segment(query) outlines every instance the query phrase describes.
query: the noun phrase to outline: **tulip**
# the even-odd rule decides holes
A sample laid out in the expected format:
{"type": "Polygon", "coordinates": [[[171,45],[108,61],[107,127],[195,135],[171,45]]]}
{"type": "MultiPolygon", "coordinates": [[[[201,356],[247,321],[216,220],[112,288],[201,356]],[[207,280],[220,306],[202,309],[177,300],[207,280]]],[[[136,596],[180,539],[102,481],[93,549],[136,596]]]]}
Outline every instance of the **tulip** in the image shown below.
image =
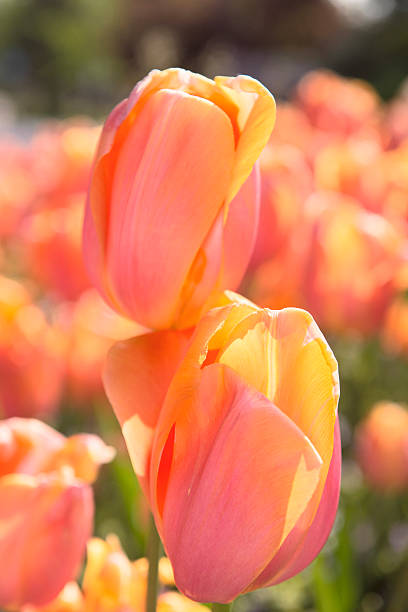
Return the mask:
{"type": "Polygon", "coordinates": [[[408,355],[408,300],[406,294],[397,295],[387,310],[381,336],[382,343],[387,352],[394,354],[399,354],[408,355]]]}
{"type": "Polygon", "coordinates": [[[79,586],[76,582],[68,582],[56,598],[46,605],[38,607],[37,606],[27,605],[22,608],[21,612],[86,612],[84,600],[82,593],[79,586]]]}
{"type": "Polygon", "coordinates": [[[280,102],[277,107],[277,114],[279,118],[274,128],[269,144],[274,145],[288,145],[296,147],[300,151],[306,154],[312,143],[315,132],[306,115],[301,108],[298,108],[295,104],[288,102],[284,103],[280,102]]]}
{"type": "Polygon", "coordinates": [[[258,181],[255,163],[273,128],[275,113],[275,103],[270,93],[258,82],[249,77],[216,77],[214,81],[181,69],[151,72],[112,112],[105,124],[96,155],[86,208],[83,243],[85,260],[93,283],[111,306],[119,312],[150,328],[189,327],[195,323],[209,298],[219,290],[237,287],[247,267],[256,236],[258,211],[258,181]]]}
{"type": "Polygon", "coordinates": [[[260,158],[261,178],[261,195],[259,228],[250,268],[257,266],[264,261],[274,257],[286,246],[289,241],[295,225],[301,222],[303,202],[312,191],[312,175],[301,151],[292,146],[275,144],[271,141],[264,150],[260,158]]]}
{"type": "Polygon", "coordinates": [[[131,459],[154,514],[156,524],[173,567],[176,585],[187,596],[196,601],[229,602],[242,593],[280,582],[300,571],[315,558],[328,536],[337,510],[340,474],[340,443],[337,418],[337,405],[339,392],[337,362],[313,319],[307,312],[293,308],[276,311],[259,308],[244,298],[228,293],[222,306],[210,310],[200,321],[191,338],[184,332],[160,331],[116,344],[109,353],[104,373],[105,388],[121,424],[131,459]]]}
{"type": "MultiPolygon", "coordinates": [[[[130,612],[139,612],[144,609],[147,585],[148,561],[144,557],[132,563],[122,549],[118,538],[111,534],[104,540],[97,538],[92,538],[88,543],[87,562],[83,582],[83,592],[86,612],[116,612],[121,609],[130,612]]],[[[158,612],[205,612],[206,608],[189,600],[178,593],[169,592],[159,594],[157,605],[158,612]]],[[[168,559],[162,558],[159,565],[159,581],[164,584],[173,584],[169,578],[168,559]]]]}
{"type": "Polygon", "coordinates": [[[30,294],[22,284],[6,277],[0,276],[0,417],[25,416],[38,416],[52,413],[57,407],[62,393],[63,375],[63,338],[56,328],[48,323],[42,310],[32,303],[30,294]]]}
{"type": "Polygon", "coordinates": [[[193,601],[192,601],[178,593],[173,591],[167,591],[159,596],[157,606],[157,612],[206,612],[207,608],[193,601]]]}
{"type": "Polygon", "coordinates": [[[40,210],[66,207],[77,198],[85,198],[86,191],[91,169],[93,152],[99,138],[100,128],[88,120],[76,121],[69,120],[64,122],[52,122],[36,132],[30,144],[31,167],[30,173],[36,185],[36,192],[33,207],[36,211],[40,210]]]}
{"type": "Polygon", "coordinates": [[[405,81],[399,96],[389,105],[387,114],[385,120],[386,130],[389,140],[389,145],[391,148],[398,145],[404,141],[408,141],[408,90],[407,81],[405,81]]]}
{"type": "Polygon", "coordinates": [[[15,608],[27,603],[44,604],[52,600],[68,580],[72,579],[78,570],[84,550],[85,543],[90,534],[92,527],[93,505],[91,489],[72,479],[52,475],[40,477],[13,475],[3,476],[0,482],[0,491],[2,502],[0,513],[0,523],[2,532],[0,542],[0,559],[3,570],[0,587],[0,605],[15,608]]]}
{"type": "Polygon", "coordinates": [[[145,580],[140,578],[121,547],[118,539],[114,536],[109,536],[106,541],[98,538],[92,538],[87,544],[87,562],[83,582],[83,590],[88,612],[114,612],[118,609],[124,609],[129,610],[138,609],[142,610],[145,593],[145,580]]]}
{"type": "Polygon", "coordinates": [[[89,289],[73,304],[61,304],[56,313],[56,321],[58,329],[62,331],[65,341],[64,350],[67,389],[70,396],[78,403],[89,405],[94,398],[103,394],[101,372],[106,353],[115,341],[145,333],[146,329],[111,310],[94,289],[89,289]]]}
{"type": "Polygon", "coordinates": [[[308,262],[304,279],[304,295],[309,309],[324,327],[333,331],[367,335],[377,332],[383,321],[387,309],[395,294],[395,277],[404,265],[404,243],[401,234],[383,217],[361,209],[356,201],[340,195],[321,192],[310,201],[311,238],[308,255],[308,262]]]}
{"type": "Polygon", "coordinates": [[[92,530],[93,514],[93,501],[92,490],[89,484],[97,476],[97,466],[111,460],[114,453],[97,436],[82,434],[66,439],[63,435],[37,420],[13,418],[0,422],[0,497],[2,501],[0,509],[0,606],[14,609],[26,605],[42,606],[51,602],[59,593],[66,583],[74,578],[81,562],[87,540],[92,530]]]}
{"type": "MultiPolygon", "coordinates": [[[[55,599],[45,606],[40,607],[28,605],[23,607],[21,612],[119,612],[141,612],[144,608],[148,570],[148,562],[146,558],[141,558],[134,562],[130,561],[122,549],[117,537],[111,534],[104,540],[97,538],[93,538],[88,541],[87,548],[88,553],[83,582],[83,591],[76,582],[68,582],[55,599]]],[[[174,590],[161,592],[158,597],[157,606],[157,612],[204,612],[208,609],[188,599],[174,590]]],[[[170,563],[167,558],[163,557],[159,563],[159,580],[162,585],[175,586],[170,563]]]]}
{"type": "Polygon", "coordinates": [[[0,140],[0,141],[0,236],[3,242],[7,239],[12,239],[18,229],[26,211],[35,195],[36,191],[35,183],[31,172],[30,155],[29,151],[18,142],[9,138],[0,140]]]}
{"type": "Polygon", "coordinates": [[[366,82],[355,79],[347,79],[326,70],[319,70],[308,73],[300,82],[297,87],[297,101],[313,125],[318,129],[330,132],[334,135],[345,136],[353,134],[370,132],[376,129],[380,116],[380,100],[373,88],[366,82]]]}
{"type": "Polygon", "coordinates": [[[406,489],[408,485],[408,411],[400,404],[384,401],[374,405],[365,419],[361,422],[356,431],[355,445],[357,460],[368,483],[379,490],[386,491],[396,491],[406,489]]]}
{"type": "Polygon", "coordinates": [[[43,210],[26,219],[22,231],[22,242],[25,264],[31,278],[35,279],[44,289],[48,293],[54,294],[58,299],[76,300],[85,289],[89,288],[89,281],[83,263],[81,249],[81,229],[83,218],[83,201],[79,199],[67,207],[50,210],[43,210]]]}
{"type": "Polygon", "coordinates": [[[320,150],[317,154],[314,163],[316,190],[326,190],[340,192],[358,198],[363,198],[361,178],[364,173],[371,175],[373,166],[381,157],[382,152],[379,143],[374,140],[350,139],[346,141],[332,142],[320,150]]]}
{"type": "Polygon", "coordinates": [[[375,159],[370,165],[366,166],[365,171],[361,173],[360,179],[361,187],[361,193],[364,204],[369,209],[382,214],[396,225],[401,227],[406,235],[408,224],[408,205],[407,201],[408,179],[406,170],[408,163],[408,140],[397,148],[384,152],[375,159]]]}
{"type": "Polygon", "coordinates": [[[388,307],[396,294],[395,277],[404,266],[404,243],[402,234],[385,217],[363,210],[355,199],[338,193],[321,191],[313,194],[306,201],[301,223],[295,227],[286,246],[275,258],[265,262],[254,273],[249,292],[250,297],[263,305],[271,308],[298,305],[308,309],[323,328],[336,333],[365,336],[376,333],[382,324],[388,307]]]}

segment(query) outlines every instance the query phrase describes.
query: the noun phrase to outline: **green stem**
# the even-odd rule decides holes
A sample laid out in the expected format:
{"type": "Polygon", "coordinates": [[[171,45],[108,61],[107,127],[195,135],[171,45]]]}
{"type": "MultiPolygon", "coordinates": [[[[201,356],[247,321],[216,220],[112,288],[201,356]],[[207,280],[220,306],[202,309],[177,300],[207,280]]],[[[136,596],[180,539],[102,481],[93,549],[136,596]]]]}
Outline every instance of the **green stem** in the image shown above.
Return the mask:
{"type": "Polygon", "coordinates": [[[158,566],[160,550],[160,539],[155,524],[153,516],[150,516],[150,522],[149,535],[147,555],[149,563],[147,591],[146,596],[146,612],[156,612],[158,585],[158,566]]]}
{"type": "Polygon", "coordinates": [[[228,604],[212,603],[211,608],[212,611],[215,612],[227,612],[231,610],[232,610],[232,604],[228,604]]]}

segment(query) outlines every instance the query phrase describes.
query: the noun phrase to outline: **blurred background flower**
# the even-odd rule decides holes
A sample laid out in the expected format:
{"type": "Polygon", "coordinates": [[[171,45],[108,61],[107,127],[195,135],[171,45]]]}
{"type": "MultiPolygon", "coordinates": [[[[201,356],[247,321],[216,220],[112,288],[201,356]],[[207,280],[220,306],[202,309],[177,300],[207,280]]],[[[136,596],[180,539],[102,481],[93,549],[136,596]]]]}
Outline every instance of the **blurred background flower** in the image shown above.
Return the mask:
{"type": "Polygon", "coordinates": [[[74,578],[80,566],[85,549],[86,542],[92,533],[94,508],[92,490],[89,485],[96,479],[100,465],[107,463],[114,457],[115,451],[94,434],[81,434],[67,438],[54,429],[35,419],[10,418],[0,422],[0,496],[1,500],[0,521],[0,563],[2,568],[0,584],[0,605],[5,608],[18,609],[25,604],[46,605],[55,598],[68,581],[74,578]]]}

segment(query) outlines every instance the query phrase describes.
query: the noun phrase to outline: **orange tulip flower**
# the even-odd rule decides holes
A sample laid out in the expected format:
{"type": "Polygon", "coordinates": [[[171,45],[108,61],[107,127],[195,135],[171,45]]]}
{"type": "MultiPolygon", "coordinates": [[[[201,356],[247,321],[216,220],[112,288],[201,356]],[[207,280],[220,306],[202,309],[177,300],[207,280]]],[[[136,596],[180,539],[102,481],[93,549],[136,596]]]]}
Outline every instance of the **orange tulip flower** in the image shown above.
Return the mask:
{"type": "Polygon", "coordinates": [[[406,80],[403,84],[402,89],[399,96],[389,105],[385,119],[385,131],[389,141],[388,143],[391,148],[397,146],[401,143],[408,140],[408,83],[406,80]]]}
{"type": "Polygon", "coordinates": [[[119,315],[107,306],[95,289],[89,289],[83,293],[75,303],[63,303],[56,311],[56,321],[58,329],[62,331],[65,341],[65,349],[64,353],[66,370],[66,384],[68,393],[75,401],[89,405],[93,398],[100,396],[103,392],[101,373],[107,351],[115,341],[135,336],[146,332],[146,329],[134,322],[119,315]]]}
{"type": "Polygon", "coordinates": [[[379,490],[400,490],[408,488],[408,410],[397,403],[385,402],[377,403],[356,430],[355,446],[357,459],[365,477],[369,483],[379,490]]]}
{"type": "Polygon", "coordinates": [[[89,280],[83,262],[81,248],[81,230],[83,219],[83,199],[79,198],[66,207],[57,209],[43,210],[26,219],[22,231],[21,238],[26,268],[31,278],[35,279],[47,293],[53,295],[59,299],[74,300],[78,298],[82,292],[90,286],[89,280]]]}
{"type": "Polygon", "coordinates": [[[36,188],[34,179],[31,172],[31,161],[29,150],[21,145],[18,141],[8,138],[4,138],[0,140],[0,236],[3,242],[7,239],[11,240],[18,229],[23,218],[36,193],[36,188]]]}
{"type": "Polygon", "coordinates": [[[82,558],[87,540],[92,530],[93,514],[93,498],[90,484],[96,478],[98,466],[112,459],[115,452],[96,436],[83,434],[67,438],[38,420],[13,418],[0,422],[0,545],[0,606],[15,609],[27,604],[45,605],[55,598],[67,582],[75,576],[82,558]]]}
{"type": "MultiPolygon", "coordinates": [[[[144,557],[134,562],[130,561],[124,552],[117,537],[111,533],[105,540],[98,538],[93,538],[88,541],[87,548],[87,558],[83,581],[82,592],[77,583],[69,582],[57,597],[49,604],[45,606],[25,606],[20,612],[140,612],[145,609],[145,600],[147,588],[148,560],[144,557]]],[[[175,591],[166,591],[159,593],[156,612],[204,612],[208,609],[188,599],[175,591]]],[[[171,567],[168,559],[164,557],[159,561],[159,580],[162,585],[174,585],[171,567]]]]}
{"type": "Polygon", "coordinates": [[[338,333],[365,335],[376,333],[382,324],[386,311],[396,292],[395,277],[404,265],[404,242],[401,234],[385,217],[363,210],[355,200],[338,192],[315,192],[306,202],[301,224],[295,226],[286,247],[275,257],[261,265],[255,272],[250,289],[250,297],[265,306],[274,308],[289,305],[299,305],[309,310],[323,328],[338,333]]]}
{"type": "Polygon", "coordinates": [[[386,351],[395,354],[408,354],[408,299],[406,294],[397,295],[387,310],[381,335],[382,344],[386,351]]]}
{"type": "MultiPolygon", "coordinates": [[[[147,559],[141,558],[134,562],[130,561],[122,549],[119,540],[113,535],[109,535],[106,540],[92,538],[88,543],[87,562],[83,582],[83,592],[86,612],[116,612],[121,609],[130,612],[139,612],[144,609],[147,587],[148,563],[147,559]]],[[[205,608],[177,593],[159,593],[157,605],[157,612],[205,612],[205,608]]],[[[168,579],[170,572],[168,559],[162,558],[159,564],[159,579],[162,584],[173,584],[168,579]]]]}
{"type": "Polygon", "coordinates": [[[301,80],[297,87],[297,100],[311,122],[316,128],[333,133],[333,135],[342,135],[346,136],[360,132],[370,132],[378,127],[380,116],[380,100],[374,89],[368,83],[361,80],[344,78],[327,70],[317,70],[309,73],[301,80]]]}
{"type": "Polygon", "coordinates": [[[301,151],[294,146],[277,144],[271,141],[264,150],[260,158],[261,180],[261,196],[259,229],[250,267],[255,267],[267,259],[275,257],[281,249],[285,247],[289,241],[295,225],[301,223],[303,202],[312,190],[312,174],[301,151]]]}
{"type": "Polygon", "coordinates": [[[190,340],[184,332],[162,331],[116,344],[109,353],[104,374],[105,387],[121,424],[133,465],[150,503],[160,535],[173,566],[176,584],[181,591],[194,600],[228,602],[241,593],[279,582],[300,571],[316,556],[329,534],[337,508],[340,474],[340,446],[337,420],[338,382],[337,364],[331,351],[311,316],[304,311],[293,308],[275,311],[261,309],[242,298],[228,294],[224,306],[212,309],[200,321],[190,340]]]}
{"type": "Polygon", "coordinates": [[[214,81],[181,69],[152,72],[136,86],[131,95],[114,109],[105,124],[96,156],[87,205],[84,228],[84,248],[85,258],[93,283],[114,309],[151,328],[188,327],[195,323],[211,295],[225,288],[236,288],[246,269],[256,236],[258,209],[258,193],[257,174],[254,165],[272,130],[275,116],[275,104],[272,96],[260,83],[249,77],[216,77],[214,81]]]}
{"type": "Polygon", "coordinates": [[[306,273],[304,280],[304,294],[309,309],[323,327],[337,332],[341,331],[362,334],[369,334],[377,332],[382,323],[387,308],[395,294],[395,276],[403,265],[403,251],[404,245],[402,237],[385,218],[361,209],[356,201],[339,194],[322,192],[316,195],[310,203],[311,236],[306,273]]]}
{"type": "Polygon", "coordinates": [[[35,200],[33,206],[35,211],[65,207],[70,201],[79,197],[84,199],[91,171],[93,153],[100,134],[100,127],[87,120],[71,120],[59,122],[51,122],[35,133],[29,147],[31,159],[30,175],[35,182],[36,188],[35,200]]]}
{"type": "Polygon", "coordinates": [[[6,277],[0,276],[0,417],[21,416],[36,416],[50,414],[55,410],[61,397],[63,380],[63,339],[55,327],[51,326],[47,321],[42,310],[32,303],[30,294],[22,284],[6,277]]]}
{"type": "Polygon", "coordinates": [[[37,606],[27,605],[22,607],[21,612],[86,612],[84,598],[79,586],[76,582],[68,582],[55,599],[54,599],[48,604],[44,606],[37,606]]]}

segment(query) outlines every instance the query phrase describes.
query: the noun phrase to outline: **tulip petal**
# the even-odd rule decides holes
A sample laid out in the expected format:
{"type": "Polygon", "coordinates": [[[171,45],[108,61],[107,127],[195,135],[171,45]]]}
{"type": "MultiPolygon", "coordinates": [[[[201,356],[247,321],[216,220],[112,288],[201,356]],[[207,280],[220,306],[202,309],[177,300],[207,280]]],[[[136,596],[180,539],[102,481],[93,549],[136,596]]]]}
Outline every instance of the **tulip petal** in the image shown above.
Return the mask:
{"type": "Polygon", "coordinates": [[[179,305],[177,299],[188,271],[200,246],[209,230],[226,197],[234,158],[234,144],[232,127],[228,116],[211,102],[180,92],[161,90],[150,97],[130,128],[118,154],[112,187],[107,251],[107,266],[110,277],[115,278],[115,286],[111,288],[118,302],[126,305],[129,314],[151,327],[167,327],[179,305]],[[146,321],[146,312],[151,317],[146,321]]]}
{"type": "Polygon", "coordinates": [[[224,211],[222,208],[212,226],[205,240],[196,255],[185,281],[180,298],[181,309],[177,321],[177,326],[181,329],[191,327],[197,322],[197,313],[203,310],[203,306],[211,295],[217,290],[217,282],[221,273],[223,256],[224,211]]]}
{"type": "Polygon", "coordinates": [[[277,550],[306,508],[319,483],[322,461],[312,444],[293,422],[264,396],[246,385],[235,372],[217,363],[203,369],[198,394],[180,386],[167,400],[183,406],[172,429],[174,437],[166,471],[162,480],[159,464],[157,471],[157,500],[165,486],[165,495],[162,518],[158,506],[154,506],[157,522],[162,532],[166,548],[174,568],[176,585],[188,596],[199,601],[231,601],[263,570],[265,563],[277,550]],[[242,534],[246,534],[246,545],[242,547],[242,534]]]}
{"type": "Polygon", "coordinates": [[[186,598],[177,592],[172,591],[168,591],[161,594],[158,599],[157,606],[157,612],[208,612],[208,608],[186,598]]]}
{"type": "Polygon", "coordinates": [[[333,450],[333,433],[339,393],[337,363],[325,340],[310,314],[302,310],[294,308],[287,308],[280,311],[259,311],[246,319],[234,329],[229,341],[218,360],[237,371],[249,384],[263,393],[291,419],[295,422],[316,447],[328,470],[333,450]],[[296,380],[296,384],[287,384],[291,380],[296,380]]]}
{"type": "Polygon", "coordinates": [[[279,551],[262,573],[247,590],[249,591],[260,588],[277,584],[290,578],[300,572],[313,561],[324,545],[332,529],[337,510],[340,491],[341,469],[341,448],[340,431],[338,419],[336,419],[333,454],[327,478],[318,509],[311,525],[304,531],[300,525],[296,525],[283,544],[279,551]]]}
{"type": "Polygon", "coordinates": [[[248,265],[256,239],[258,227],[259,205],[259,170],[257,164],[249,177],[231,203],[226,218],[224,208],[220,211],[208,235],[198,253],[187,277],[180,301],[184,306],[177,322],[178,327],[185,328],[192,326],[197,322],[197,312],[208,310],[208,304],[213,299],[214,295],[229,288],[236,288],[242,280],[248,265]]]}
{"type": "Polygon", "coordinates": [[[91,484],[96,480],[100,466],[113,460],[115,456],[116,452],[114,448],[106,445],[99,436],[92,434],[82,434],[71,435],[65,442],[64,446],[56,454],[53,459],[51,467],[56,470],[63,468],[64,465],[72,467],[77,478],[82,481],[91,484]]]}
{"type": "Polygon", "coordinates": [[[34,474],[47,469],[55,454],[61,449],[65,442],[63,435],[44,423],[36,419],[29,419],[14,417],[0,422],[0,476],[14,472],[29,474],[34,474]]]}
{"type": "Polygon", "coordinates": [[[258,81],[248,76],[240,75],[234,78],[226,77],[216,77],[214,82],[235,100],[239,109],[237,120],[240,132],[236,153],[237,155],[231,184],[227,201],[231,201],[249,175],[255,163],[269,139],[275,123],[276,109],[274,98],[266,88],[258,81]]]}
{"type": "Polygon", "coordinates": [[[91,533],[93,518],[93,506],[92,489],[76,481],[66,483],[52,476],[39,479],[24,475],[10,475],[2,478],[0,485],[0,493],[2,501],[0,508],[0,564],[2,568],[0,579],[0,606],[19,606],[26,604],[44,605],[56,597],[66,582],[74,578],[82,558],[87,540],[91,533]]]}
{"type": "Polygon", "coordinates": [[[115,147],[114,154],[110,154],[116,140],[121,140],[126,127],[120,128],[128,113],[128,101],[125,99],[114,108],[105,122],[98,145],[85,211],[82,242],[84,260],[87,267],[88,274],[94,285],[110,305],[117,306],[106,282],[105,271],[104,251],[107,243],[109,216],[109,199],[112,188],[112,181],[117,155],[117,147],[115,147]]]}
{"type": "Polygon", "coordinates": [[[117,343],[109,351],[104,370],[103,379],[106,392],[122,428],[134,469],[144,490],[148,496],[147,475],[153,434],[168,387],[186,347],[188,334],[169,330],[148,334],[117,343]]]}
{"type": "Polygon", "coordinates": [[[260,202],[260,178],[259,167],[257,163],[246,181],[230,204],[224,230],[224,250],[223,273],[219,285],[220,290],[237,288],[245,273],[252,255],[258,231],[259,210],[260,202]]]}
{"type": "Polygon", "coordinates": [[[72,581],[67,583],[57,597],[48,604],[39,607],[28,605],[23,607],[20,612],[85,612],[85,604],[83,595],[77,582],[72,581]]]}

